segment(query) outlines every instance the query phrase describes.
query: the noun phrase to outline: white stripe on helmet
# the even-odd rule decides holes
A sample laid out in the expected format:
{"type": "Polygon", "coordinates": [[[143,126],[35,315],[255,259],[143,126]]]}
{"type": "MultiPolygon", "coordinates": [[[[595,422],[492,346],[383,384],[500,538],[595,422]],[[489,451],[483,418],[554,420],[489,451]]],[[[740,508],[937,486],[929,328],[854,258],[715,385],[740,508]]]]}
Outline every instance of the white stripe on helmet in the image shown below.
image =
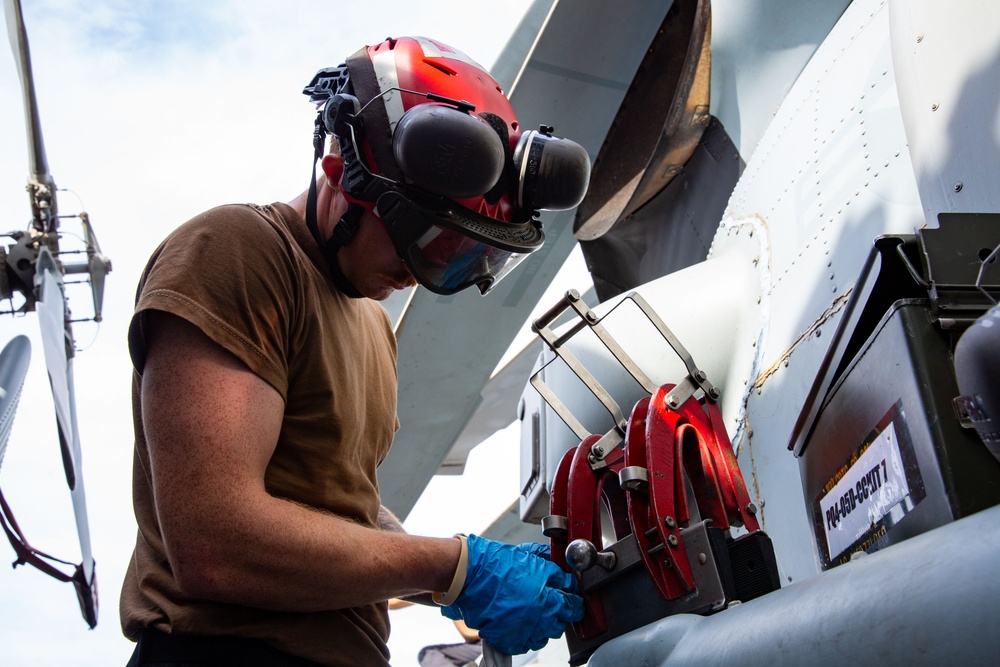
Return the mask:
{"type": "Polygon", "coordinates": [[[464,53],[452,47],[435,42],[425,37],[413,37],[414,40],[419,43],[426,57],[449,58],[467,63],[481,70],[486,71],[484,68],[464,53]],[[448,49],[447,51],[441,51],[441,45],[448,49]]]}
{"type": "Polygon", "coordinates": [[[399,87],[394,51],[390,49],[385,49],[376,54],[373,59],[373,66],[380,91],[384,93],[383,98],[390,125],[390,131],[394,132],[396,125],[404,113],[401,95],[398,90],[391,90],[399,87]]]}

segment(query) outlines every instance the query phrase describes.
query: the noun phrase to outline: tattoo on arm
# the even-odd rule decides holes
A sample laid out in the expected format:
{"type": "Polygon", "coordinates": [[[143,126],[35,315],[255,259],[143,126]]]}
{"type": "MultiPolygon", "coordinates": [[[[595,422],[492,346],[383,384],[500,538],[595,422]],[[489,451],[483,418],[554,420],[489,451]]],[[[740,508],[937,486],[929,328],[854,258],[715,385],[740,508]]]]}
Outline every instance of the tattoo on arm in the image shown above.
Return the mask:
{"type": "Polygon", "coordinates": [[[380,529],[387,531],[405,533],[405,530],[397,517],[388,509],[381,505],[378,512],[378,522],[380,529]]]}

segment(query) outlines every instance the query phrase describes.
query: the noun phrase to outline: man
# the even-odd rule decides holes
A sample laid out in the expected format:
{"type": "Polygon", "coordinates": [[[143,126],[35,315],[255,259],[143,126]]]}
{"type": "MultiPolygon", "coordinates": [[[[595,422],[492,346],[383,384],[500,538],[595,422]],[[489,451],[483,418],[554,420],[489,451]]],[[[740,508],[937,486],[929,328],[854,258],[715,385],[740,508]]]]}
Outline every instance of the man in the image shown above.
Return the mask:
{"type": "Polygon", "coordinates": [[[320,105],[313,145],[322,170],[307,191],[287,204],[223,206],[196,217],[173,232],[153,255],[141,280],[128,342],[134,365],[133,399],[136,440],[132,491],[139,534],[120,598],[123,632],[138,643],[129,665],[388,665],[387,599],[430,592],[449,618],[462,618],[498,648],[512,654],[538,648],[583,614],[574,578],[551,563],[541,545],[506,545],[478,537],[430,538],[406,535],[380,503],[375,469],[386,455],[396,428],[396,345],[388,318],[377,302],[416,282],[444,294],[475,285],[484,293],[543,240],[535,209],[578,204],[586,187],[590,164],[581,147],[543,132],[522,134],[506,98],[485,71],[456,50],[425,38],[399,38],[360,50],[339,67],[321,71],[305,91],[320,105]],[[333,133],[340,148],[321,156],[326,131],[333,133]]]}

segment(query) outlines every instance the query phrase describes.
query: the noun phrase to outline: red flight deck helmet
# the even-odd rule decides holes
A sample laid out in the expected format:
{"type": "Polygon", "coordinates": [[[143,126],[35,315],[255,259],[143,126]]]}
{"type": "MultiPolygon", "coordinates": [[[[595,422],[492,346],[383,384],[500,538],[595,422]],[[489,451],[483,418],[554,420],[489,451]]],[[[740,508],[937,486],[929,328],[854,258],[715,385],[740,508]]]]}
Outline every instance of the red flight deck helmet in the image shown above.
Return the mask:
{"type": "MultiPolygon", "coordinates": [[[[452,294],[475,284],[483,295],[526,256],[541,247],[545,238],[538,217],[539,209],[566,210],[580,203],[589,183],[590,161],[586,151],[573,141],[552,136],[551,126],[523,133],[512,107],[498,84],[482,67],[461,52],[438,41],[422,37],[400,37],[358,50],[339,67],[320,70],[304,91],[319,108],[314,135],[317,161],[321,156],[323,135],[328,131],[337,138],[345,164],[341,187],[350,205],[326,248],[328,258],[350,240],[365,209],[372,211],[382,221],[398,253],[419,283],[438,294],[452,294]]],[[[310,193],[312,213],[311,227],[315,236],[315,186],[310,193]]]]}

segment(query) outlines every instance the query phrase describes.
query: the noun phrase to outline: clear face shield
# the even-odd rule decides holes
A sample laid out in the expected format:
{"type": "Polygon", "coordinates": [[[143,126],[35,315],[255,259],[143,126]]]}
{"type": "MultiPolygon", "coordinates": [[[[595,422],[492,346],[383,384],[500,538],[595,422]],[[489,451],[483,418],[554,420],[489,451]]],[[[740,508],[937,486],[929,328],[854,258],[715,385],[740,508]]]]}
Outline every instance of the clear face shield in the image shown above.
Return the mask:
{"type": "Polygon", "coordinates": [[[544,236],[537,221],[529,220],[521,224],[499,223],[448,200],[419,201],[398,191],[388,191],[379,198],[375,212],[384,224],[397,251],[420,283],[435,293],[449,295],[475,285],[483,296],[527,256],[543,244],[544,236]]]}

